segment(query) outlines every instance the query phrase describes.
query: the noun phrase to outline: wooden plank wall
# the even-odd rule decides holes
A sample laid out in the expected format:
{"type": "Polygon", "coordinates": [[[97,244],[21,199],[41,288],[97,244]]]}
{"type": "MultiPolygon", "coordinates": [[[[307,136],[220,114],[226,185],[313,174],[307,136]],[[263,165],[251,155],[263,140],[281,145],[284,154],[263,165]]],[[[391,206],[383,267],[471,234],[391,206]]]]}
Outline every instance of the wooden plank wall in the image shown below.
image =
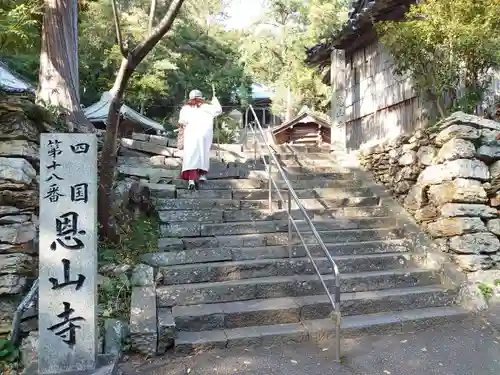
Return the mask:
{"type": "Polygon", "coordinates": [[[346,137],[346,144],[348,151],[358,149],[361,144],[405,132],[409,132],[423,125],[422,104],[412,86],[410,80],[394,76],[391,56],[385,51],[379,42],[374,43],[346,55],[346,99],[345,103],[346,137]]]}

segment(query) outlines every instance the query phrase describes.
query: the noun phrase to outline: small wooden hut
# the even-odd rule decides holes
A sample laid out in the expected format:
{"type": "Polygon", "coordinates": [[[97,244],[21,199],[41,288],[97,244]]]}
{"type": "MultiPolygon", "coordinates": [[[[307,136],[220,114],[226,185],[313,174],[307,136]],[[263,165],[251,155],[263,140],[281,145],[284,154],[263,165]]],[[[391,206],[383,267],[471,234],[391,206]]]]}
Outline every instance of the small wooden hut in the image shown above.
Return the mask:
{"type": "Polygon", "coordinates": [[[272,128],[272,135],[276,144],[312,145],[320,145],[325,143],[330,144],[331,140],[330,136],[331,130],[331,125],[329,120],[323,118],[319,115],[306,110],[294,118],[276,127],[272,128]]]}
{"type": "MultiPolygon", "coordinates": [[[[120,110],[120,118],[119,137],[125,137],[129,136],[133,133],[160,134],[165,131],[164,126],[143,115],[124,104],[123,104],[120,110]]],[[[105,130],[107,117],[111,101],[111,97],[109,93],[105,92],[99,101],[84,109],[84,114],[95,127],[100,130],[105,130]]]]}
{"type": "Polygon", "coordinates": [[[324,82],[332,86],[332,125],[338,136],[332,135],[332,140],[344,139],[340,146],[348,151],[358,149],[361,144],[405,132],[410,132],[425,125],[428,111],[433,109],[425,108],[417,93],[413,88],[410,81],[394,75],[392,58],[380,43],[373,22],[392,20],[402,20],[409,6],[417,2],[416,0],[353,0],[349,15],[349,19],[339,34],[333,37],[331,42],[314,46],[307,51],[307,62],[312,66],[317,66],[324,74],[324,82]]]}

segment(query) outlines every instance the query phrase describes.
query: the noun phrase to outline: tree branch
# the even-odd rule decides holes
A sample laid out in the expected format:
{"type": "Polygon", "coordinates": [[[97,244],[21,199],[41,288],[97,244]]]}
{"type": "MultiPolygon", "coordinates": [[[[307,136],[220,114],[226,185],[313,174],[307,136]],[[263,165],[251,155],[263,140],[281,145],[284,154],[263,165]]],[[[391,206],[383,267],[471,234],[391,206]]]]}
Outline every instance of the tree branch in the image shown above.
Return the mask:
{"type": "Polygon", "coordinates": [[[153,30],[154,18],[156,10],[157,4],[157,0],[151,0],[151,4],[149,17],[148,34],[150,36],[153,30]]]}
{"type": "Polygon", "coordinates": [[[112,0],[112,5],[114,21],[116,32],[117,39],[120,50],[124,58],[128,58],[128,50],[124,45],[121,30],[119,16],[117,8],[116,0],[112,0]]]}
{"type": "Polygon", "coordinates": [[[164,17],[150,35],[142,42],[132,51],[132,58],[130,63],[134,65],[133,68],[144,59],[144,58],[152,49],[163,37],[170,29],[180,9],[184,2],[184,0],[173,0],[169,7],[168,11],[164,17]]]}

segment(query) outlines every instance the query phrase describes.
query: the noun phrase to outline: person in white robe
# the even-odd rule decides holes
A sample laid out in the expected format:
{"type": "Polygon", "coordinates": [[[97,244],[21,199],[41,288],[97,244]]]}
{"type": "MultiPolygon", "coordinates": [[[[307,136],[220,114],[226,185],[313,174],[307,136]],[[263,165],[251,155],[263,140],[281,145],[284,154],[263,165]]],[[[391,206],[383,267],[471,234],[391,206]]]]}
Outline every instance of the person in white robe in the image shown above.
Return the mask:
{"type": "Polygon", "coordinates": [[[179,125],[183,127],[184,136],[182,169],[180,177],[188,182],[189,189],[195,189],[199,181],[205,181],[210,165],[210,152],[213,136],[214,119],[223,112],[221,106],[215,94],[210,103],[206,102],[200,90],[194,90],[189,93],[189,99],[185,105],[181,109],[179,117],[179,125]]]}

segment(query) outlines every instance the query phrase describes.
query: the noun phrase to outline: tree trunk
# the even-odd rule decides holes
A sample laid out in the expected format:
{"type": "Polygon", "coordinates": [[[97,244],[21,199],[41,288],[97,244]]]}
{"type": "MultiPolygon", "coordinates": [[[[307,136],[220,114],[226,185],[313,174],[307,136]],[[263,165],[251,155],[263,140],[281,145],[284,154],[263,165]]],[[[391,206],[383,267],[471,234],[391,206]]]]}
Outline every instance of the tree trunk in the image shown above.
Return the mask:
{"type": "Polygon", "coordinates": [[[292,96],[290,87],[288,85],[287,90],[287,99],[286,104],[285,121],[290,121],[292,117],[292,96]]]}
{"type": "Polygon", "coordinates": [[[44,13],[42,31],[42,39],[40,61],[39,84],[37,96],[37,100],[44,104],[58,108],[66,117],[70,131],[93,131],[94,127],[85,117],[80,106],[78,63],[78,26],[77,22],[78,10],[78,5],[76,1],[51,0],[44,0],[44,13]]]}
{"type": "Polygon", "coordinates": [[[117,161],[117,140],[120,118],[119,111],[121,107],[123,95],[130,79],[136,68],[153,48],[170,29],[184,1],[185,0],[173,0],[165,16],[154,30],[150,33],[148,37],[135,48],[131,51],[127,51],[122,41],[118,15],[115,0],[113,0],[115,22],[120,49],[124,56],[116,79],[110,93],[113,97],[109,108],[106,128],[105,139],[101,159],[100,179],[98,199],[98,214],[100,226],[100,236],[114,242],[119,240],[118,228],[115,224],[112,209],[113,185],[115,168],[117,161]]]}
{"type": "Polygon", "coordinates": [[[110,241],[115,242],[119,241],[119,235],[111,208],[112,206],[114,173],[117,161],[117,153],[118,149],[117,142],[117,137],[120,119],[120,110],[122,103],[122,98],[127,84],[133,72],[129,67],[129,63],[127,59],[123,59],[113,88],[110,92],[112,99],[110,103],[106,125],[106,130],[104,143],[101,158],[98,201],[98,215],[100,226],[101,237],[106,238],[110,241]]]}

